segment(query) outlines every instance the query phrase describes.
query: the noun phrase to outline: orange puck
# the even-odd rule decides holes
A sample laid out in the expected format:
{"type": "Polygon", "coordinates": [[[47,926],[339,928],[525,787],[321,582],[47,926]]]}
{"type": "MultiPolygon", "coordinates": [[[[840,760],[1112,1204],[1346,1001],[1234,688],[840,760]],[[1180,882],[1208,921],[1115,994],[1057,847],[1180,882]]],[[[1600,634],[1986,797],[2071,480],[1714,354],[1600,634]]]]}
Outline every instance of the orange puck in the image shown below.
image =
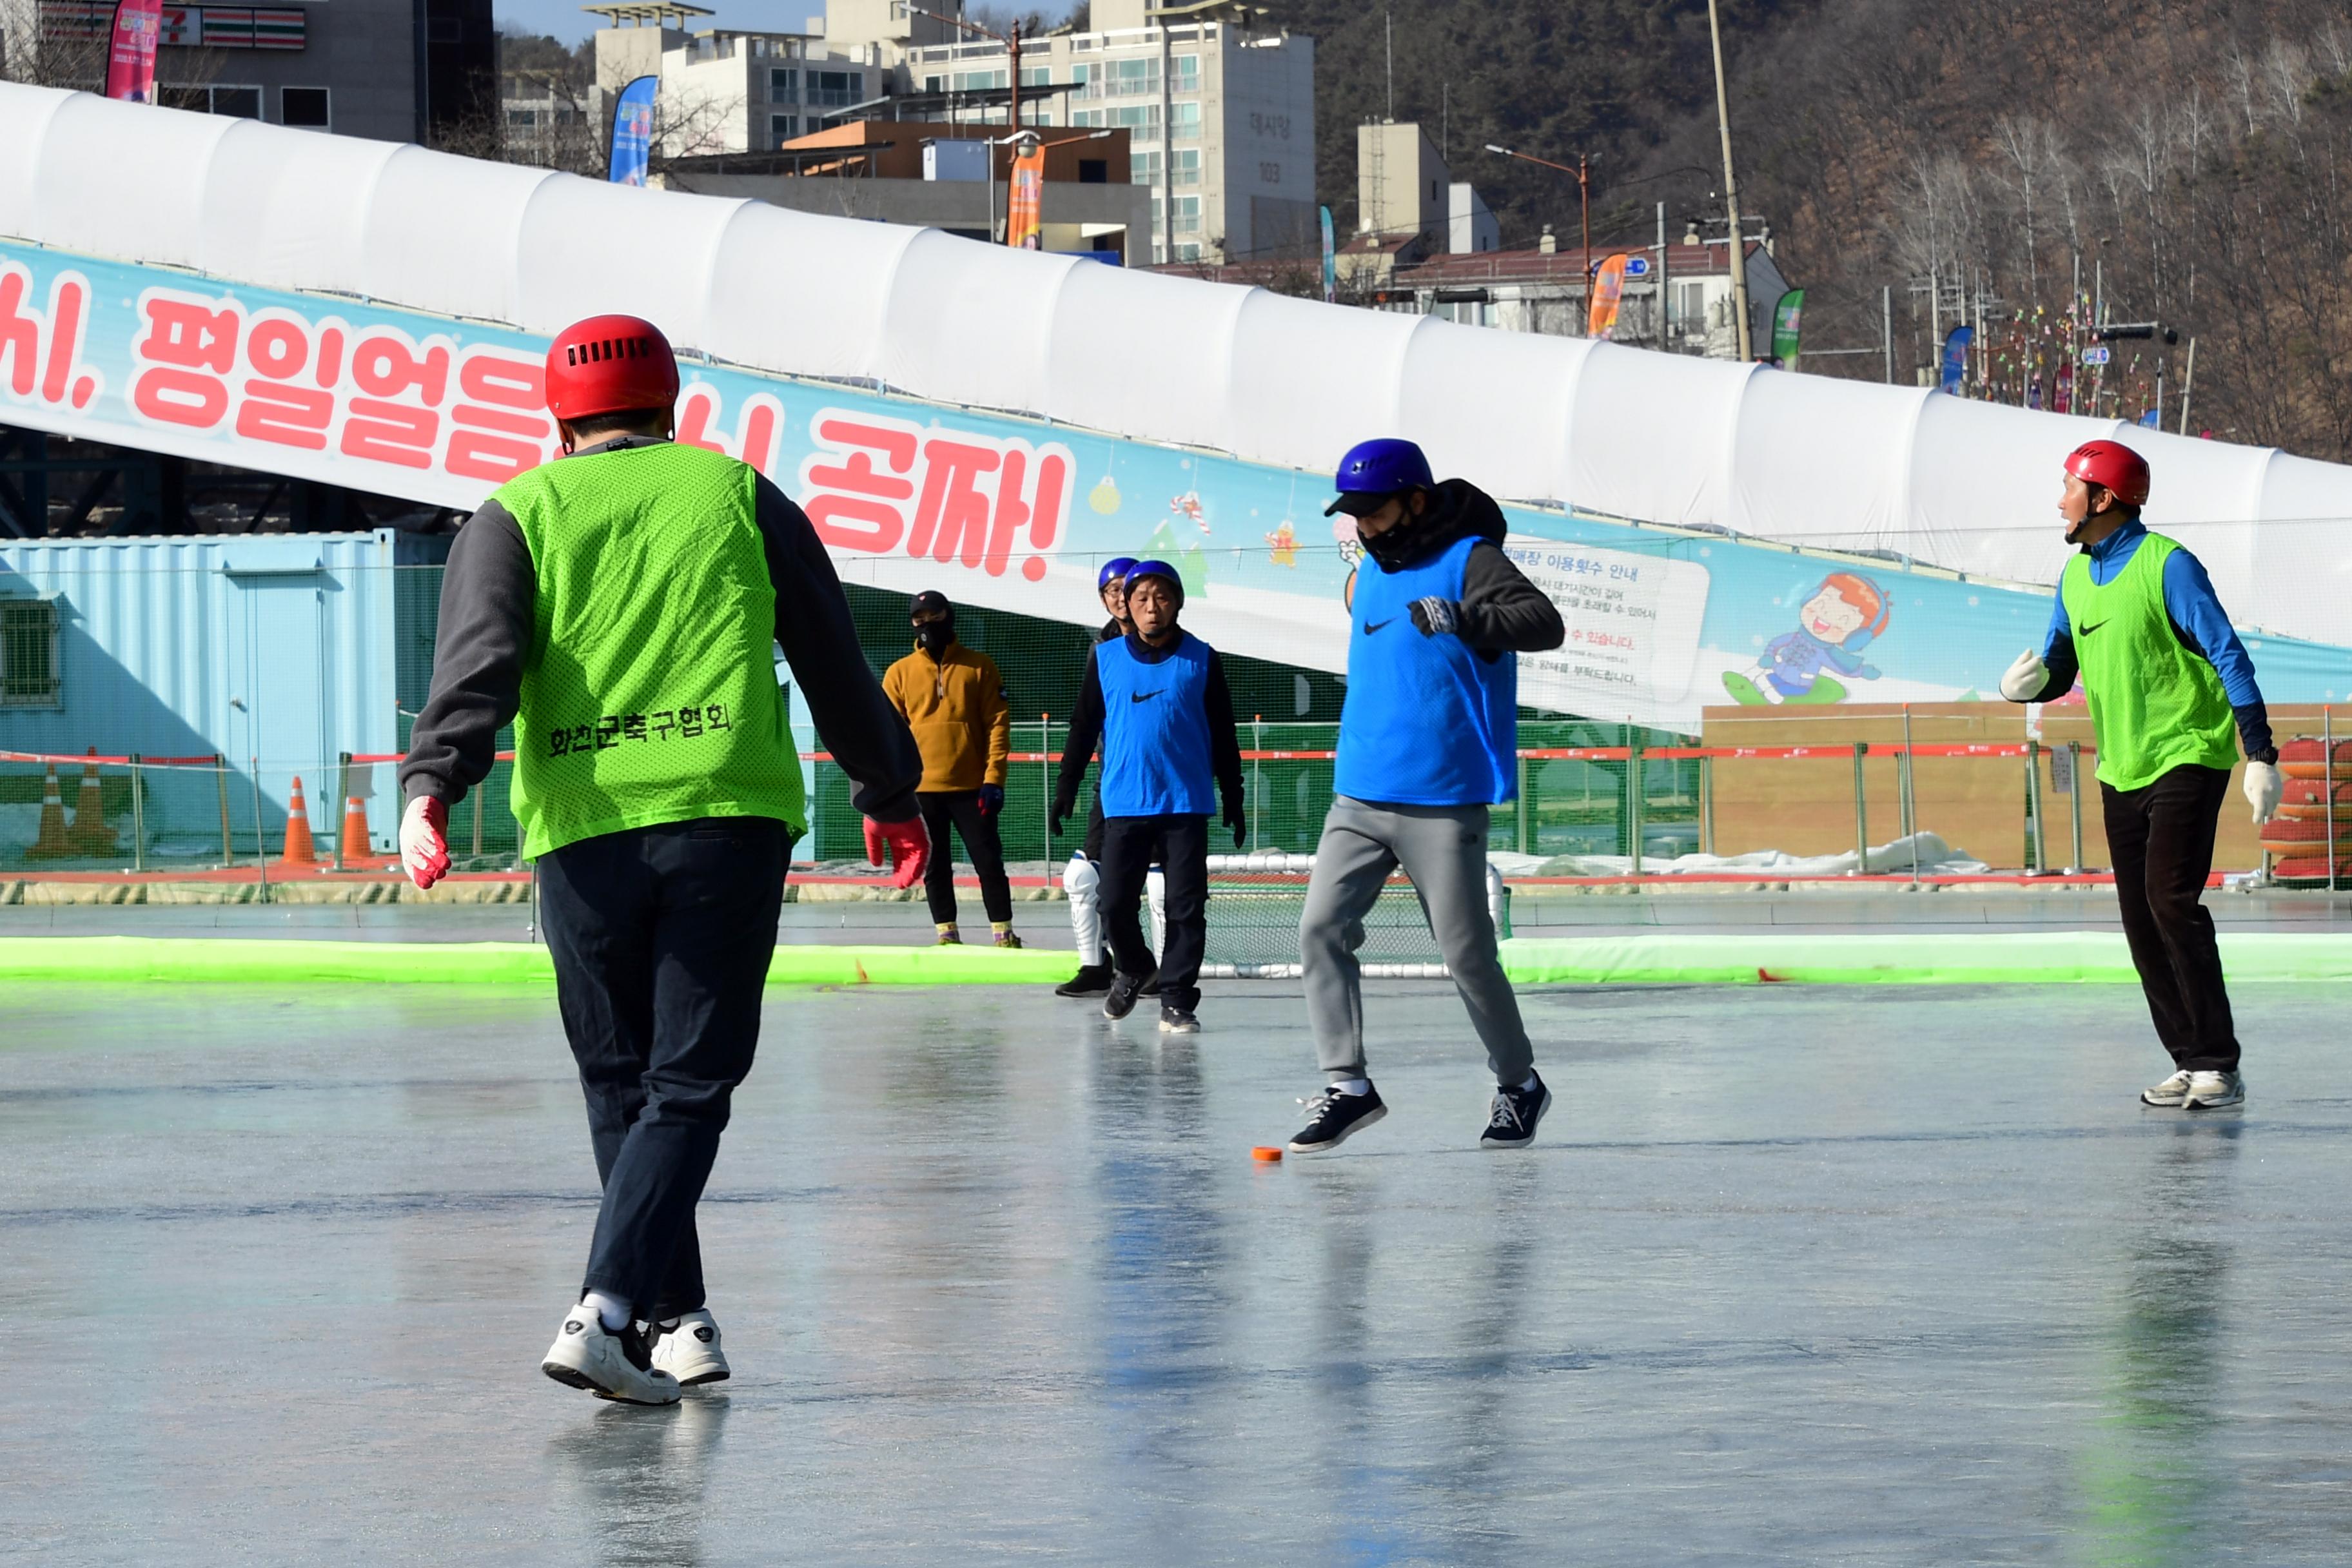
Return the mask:
{"type": "Polygon", "coordinates": [[[1251,1152],[1254,1160],[1265,1163],[1278,1163],[1283,1159],[1284,1152],[1279,1146],[1253,1146],[1251,1152]]]}

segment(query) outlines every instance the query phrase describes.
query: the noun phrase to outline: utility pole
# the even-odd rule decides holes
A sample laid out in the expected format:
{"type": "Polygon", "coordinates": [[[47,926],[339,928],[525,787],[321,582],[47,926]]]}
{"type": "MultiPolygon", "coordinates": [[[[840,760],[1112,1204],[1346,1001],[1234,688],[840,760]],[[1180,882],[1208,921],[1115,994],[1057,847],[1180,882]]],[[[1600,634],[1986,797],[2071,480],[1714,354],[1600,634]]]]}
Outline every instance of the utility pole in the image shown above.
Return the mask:
{"type": "Polygon", "coordinates": [[[1164,13],[1157,16],[1160,35],[1161,95],[1160,205],[1161,214],[1160,227],[1160,261],[1164,264],[1174,260],[1173,218],[1172,26],[1170,18],[1164,13]]]}
{"type": "Polygon", "coordinates": [[[2189,404],[2192,392],[2196,344],[2197,341],[2193,335],[2189,342],[2182,390],[2182,405],[2179,418],[2179,434],[2188,436],[2189,425],[2189,404]]]}
{"type": "Polygon", "coordinates": [[[1738,353],[1741,363],[1753,363],[1749,305],[1745,269],[1744,244],[1728,127],[1727,99],[1721,44],[1717,0],[1707,0],[1729,229],[1729,253],[1738,353]]]}
{"type": "MultiPolygon", "coordinates": [[[[1530,163],[1573,176],[1579,182],[1582,218],[1582,264],[1589,294],[1594,268],[1591,259],[1590,202],[1589,195],[1590,161],[1586,154],[1579,153],[1577,164],[1572,167],[1495,144],[1486,144],[1485,150],[1491,153],[1530,163]]],[[[1660,211],[1663,216],[1664,205],[1660,203],[1660,211]]]]}
{"type": "Polygon", "coordinates": [[[1581,263],[1589,289],[1595,270],[1591,257],[1590,200],[1589,188],[1589,161],[1584,153],[1580,153],[1576,174],[1580,187],[1581,223],[1581,263]]]}
{"type": "MultiPolygon", "coordinates": [[[[1009,131],[1016,134],[1021,129],[1021,76],[1022,26],[1017,19],[1013,23],[1009,33],[1000,33],[958,16],[951,16],[911,5],[908,7],[911,15],[925,16],[1004,44],[1009,56],[1009,131]]],[[[984,137],[990,162],[990,179],[993,181],[994,143],[984,137]]],[[[991,241],[994,240],[992,199],[991,241]]]]}
{"type": "Polygon", "coordinates": [[[1891,285],[1883,287],[1882,294],[1883,342],[1885,362],[1884,375],[1885,384],[1892,385],[1895,381],[1894,362],[1892,351],[1891,285]]]}
{"type": "Polygon", "coordinates": [[[1384,43],[1386,57],[1386,121],[1391,123],[1394,121],[1393,49],[1392,10],[1384,10],[1384,43]]]}
{"type": "Polygon", "coordinates": [[[1660,352],[1671,352],[1669,342],[1669,313],[1671,301],[1666,204],[1662,200],[1656,204],[1657,249],[1658,258],[1654,285],[1657,300],[1657,326],[1660,352]]]}

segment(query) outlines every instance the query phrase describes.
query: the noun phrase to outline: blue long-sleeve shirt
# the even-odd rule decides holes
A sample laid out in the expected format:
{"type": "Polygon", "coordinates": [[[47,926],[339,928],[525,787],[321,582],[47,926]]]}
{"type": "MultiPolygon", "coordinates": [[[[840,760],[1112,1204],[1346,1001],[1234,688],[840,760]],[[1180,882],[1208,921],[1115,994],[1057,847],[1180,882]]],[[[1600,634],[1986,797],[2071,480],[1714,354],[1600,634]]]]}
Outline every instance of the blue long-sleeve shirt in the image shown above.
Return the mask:
{"type": "MultiPolygon", "coordinates": [[[[2166,562],[2161,589],[2173,632],[2187,649],[2210,662],[2219,677],[2234,713],[2244,754],[2251,761],[2274,762],[2275,752],[2264,700],[2256,682],[2252,661],[2224,612],[2202,563],[2188,550],[2177,547],[2166,562]]],[[[2072,689],[2080,668],[2063,593],[2053,596],[2053,614],[2042,655],[2050,679],[2037,700],[2050,700],[2072,689]]],[[[2093,583],[2103,586],[2116,578],[2147,536],[2146,525],[2133,521],[2085,550],[2093,583]]]]}

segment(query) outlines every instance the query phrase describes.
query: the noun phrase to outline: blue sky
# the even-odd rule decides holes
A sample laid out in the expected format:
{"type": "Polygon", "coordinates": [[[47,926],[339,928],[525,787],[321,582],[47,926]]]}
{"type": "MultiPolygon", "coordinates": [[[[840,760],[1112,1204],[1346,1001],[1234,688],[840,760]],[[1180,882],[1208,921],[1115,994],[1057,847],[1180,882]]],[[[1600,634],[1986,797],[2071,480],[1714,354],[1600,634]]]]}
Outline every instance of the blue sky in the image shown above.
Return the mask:
{"type": "MultiPolygon", "coordinates": [[[[698,22],[697,26],[754,30],[801,31],[810,17],[823,13],[824,0],[693,0],[718,13],[714,17],[698,22]]],[[[571,44],[585,38],[594,31],[599,20],[579,9],[579,0],[496,0],[495,16],[499,26],[551,36],[571,44]]],[[[1033,0],[1021,9],[1034,8],[1051,14],[1067,12],[1071,0],[1033,0]]]]}

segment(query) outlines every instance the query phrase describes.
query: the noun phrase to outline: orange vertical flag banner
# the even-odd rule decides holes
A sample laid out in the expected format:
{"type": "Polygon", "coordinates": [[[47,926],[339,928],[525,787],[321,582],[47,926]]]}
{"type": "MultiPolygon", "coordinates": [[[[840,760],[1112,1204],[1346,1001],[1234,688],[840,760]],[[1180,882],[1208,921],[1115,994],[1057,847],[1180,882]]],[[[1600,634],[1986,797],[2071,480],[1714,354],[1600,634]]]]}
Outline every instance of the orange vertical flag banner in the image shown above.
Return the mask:
{"type": "Polygon", "coordinates": [[[1013,247],[1042,249],[1042,195],[1045,180],[1044,145],[1032,142],[1013,159],[1011,170],[1009,203],[1007,212],[1006,243],[1013,247]]]}
{"type": "Polygon", "coordinates": [[[1610,337],[1618,315],[1628,260],[1626,253],[1616,253],[1605,259],[1595,271],[1591,286],[1588,336],[1604,339],[1610,337]]]}

